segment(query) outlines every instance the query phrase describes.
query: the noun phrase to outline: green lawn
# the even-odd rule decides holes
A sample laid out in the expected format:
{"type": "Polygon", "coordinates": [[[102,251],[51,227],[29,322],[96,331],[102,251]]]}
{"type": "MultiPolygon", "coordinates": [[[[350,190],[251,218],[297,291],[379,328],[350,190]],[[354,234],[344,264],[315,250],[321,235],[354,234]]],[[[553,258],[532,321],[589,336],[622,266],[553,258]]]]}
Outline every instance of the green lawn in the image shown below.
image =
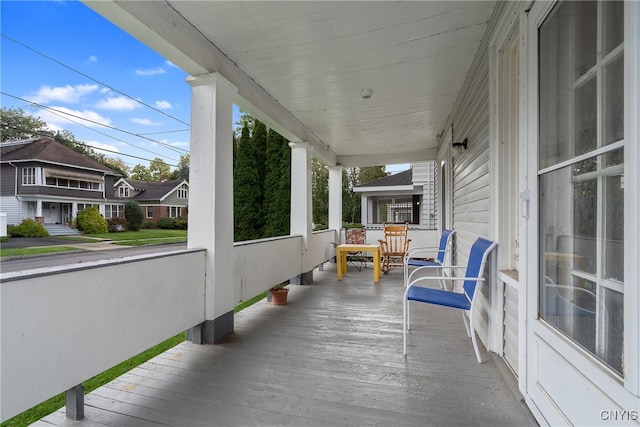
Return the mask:
{"type": "Polygon", "coordinates": [[[138,240],[153,239],[176,238],[183,238],[186,242],[187,234],[187,230],[176,230],[154,229],[144,229],[137,231],[131,231],[97,234],[86,234],[87,237],[107,239],[116,241],[127,240],[138,240]]]}
{"type": "Polygon", "coordinates": [[[64,252],[74,251],[78,251],[78,249],[73,247],[61,246],[48,247],[43,247],[17,248],[12,248],[0,249],[0,257],[15,256],[34,255],[55,253],[64,252]]]}

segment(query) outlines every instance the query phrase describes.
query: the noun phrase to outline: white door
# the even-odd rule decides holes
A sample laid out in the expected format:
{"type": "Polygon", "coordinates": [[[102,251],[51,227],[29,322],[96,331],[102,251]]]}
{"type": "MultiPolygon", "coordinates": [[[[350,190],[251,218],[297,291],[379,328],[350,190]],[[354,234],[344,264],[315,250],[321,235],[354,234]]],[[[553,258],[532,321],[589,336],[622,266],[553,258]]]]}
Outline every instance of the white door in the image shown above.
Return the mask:
{"type": "Polygon", "coordinates": [[[535,267],[527,269],[528,328],[527,333],[527,395],[534,407],[552,425],[599,425],[613,420],[627,424],[638,420],[637,373],[638,354],[624,354],[625,340],[637,341],[638,326],[625,324],[625,309],[638,310],[637,302],[625,297],[625,247],[625,225],[624,206],[629,198],[624,186],[625,170],[625,57],[629,51],[624,29],[625,4],[621,2],[595,2],[567,1],[558,3],[536,2],[530,12],[528,36],[529,130],[528,155],[531,161],[528,171],[528,180],[532,197],[531,217],[528,223],[528,262],[535,267]]]}

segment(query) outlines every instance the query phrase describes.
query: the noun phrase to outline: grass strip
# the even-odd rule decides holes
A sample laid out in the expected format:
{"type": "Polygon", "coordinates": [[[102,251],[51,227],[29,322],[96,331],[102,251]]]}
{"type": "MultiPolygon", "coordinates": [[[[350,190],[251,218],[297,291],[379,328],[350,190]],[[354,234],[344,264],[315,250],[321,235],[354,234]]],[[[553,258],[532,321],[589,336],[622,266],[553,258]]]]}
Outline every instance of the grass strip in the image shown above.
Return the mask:
{"type": "Polygon", "coordinates": [[[148,239],[132,240],[125,240],[114,242],[113,244],[121,245],[126,246],[141,246],[157,244],[170,243],[182,243],[187,241],[187,237],[173,237],[169,238],[148,239]]]}
{"type": "Polygon", "coordinates": [[[12,248],[0,249],[0,257],[13,256],[35,255],[53,253],[75,251],[79,250],[76,248],[65,246],[60,246],[48,247],[44,247],[18,248],[12,248]]]}
{"type": "MultiPolygon", "coordinates": [[[[104,372],[99,374],[84,382],[84,392],[86,394],[111,381],[143,363],[177,345],[185,340],[185,333],[180,333],[145,351],[115,366],[104,372]]],[[[61,393],[30,409],[0,424],[0,427],[22,427],[27,426],[56,411],[65,405],[65,394],[61,393]]],[[[237,305],[234,309],[234,314],[249,306],[265,298],[267,291],[256,296],[237,305]]]]}
{"type": "Polygon", "coordinates": [[[107,239],[115,241],[126,240],[155,239],[158,239],[170,237],[180,237],[187,238],[187,230],[178,230],[156,229],[142,229],[144,230],[134,231],[116,232],[100,234],[86,234],[87,237],[107,239]]]}

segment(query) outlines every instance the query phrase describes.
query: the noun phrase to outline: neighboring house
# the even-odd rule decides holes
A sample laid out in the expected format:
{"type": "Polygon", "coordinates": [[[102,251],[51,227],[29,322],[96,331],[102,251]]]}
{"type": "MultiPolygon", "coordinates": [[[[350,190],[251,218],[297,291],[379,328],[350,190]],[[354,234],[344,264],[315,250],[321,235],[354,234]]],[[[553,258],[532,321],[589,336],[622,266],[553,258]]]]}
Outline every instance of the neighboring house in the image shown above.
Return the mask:
{"type": "Polygon", "coordinates": [[[157,181],[144,181],[121,178],[113,185],[114,197],[106,206],[105,218],[124,217],[124,204],[128,201],[133,200],[139,203],[145,216],[145,220],[155,222],[161,218],[168,217],[175,218],[188,216],[189,183],[185,180],[157,181]]]}
{"type": "Polygon", "coordinates": [[[362,224],[369,228],[380,226],[385,223],[409,223],[411,228],[424,229],[435,229],[437,225],[437,180],[435,162],[414,163],[410,169],[372,181],[353,188],[354,192],[361,194],[362,204],[362,224]]]}
{"type": "Polygon", "coordinates": [[[48,228],[55,224],[66,225],[70,224],[80,211],[88,207],[97,206],[104,215],[105,200],[113,199],[113,184],[120,174],[58,142],[48,133],[43,133],[37,138],[0,143],[1,156],[0,163],[0,210],[6,214],[7,224],[19,224],[23,219],[32,218],[44,224],[48,228]]]}

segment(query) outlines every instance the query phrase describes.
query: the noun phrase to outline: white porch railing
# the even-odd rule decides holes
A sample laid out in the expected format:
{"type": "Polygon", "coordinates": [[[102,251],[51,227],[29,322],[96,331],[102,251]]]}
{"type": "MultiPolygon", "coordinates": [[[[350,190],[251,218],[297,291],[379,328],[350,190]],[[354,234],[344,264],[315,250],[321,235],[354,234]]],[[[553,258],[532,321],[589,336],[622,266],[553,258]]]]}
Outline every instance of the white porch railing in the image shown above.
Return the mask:
{"type": "Polygon", "coordinates": [[[3,274],[1,286],[1,420],[5,420],[61,392],[80,384],[87,379],[204,320],[204,288],[205,250],[182,250],[171,252],[101,261],[3,274]]]}
{"type": "MultiPolygon", "coordinates": [[[[1,279],[1,361],[0,420],[5,420],[59,393],[72,388],[95,375],[178,333],[205,321],[205,251],[199,248],[169,252],[2,274],[1,279]]],[[[311,234],[305,259],[302,236],[289,236],[236,243],[233,248],[235,264],[235,292],[236,302],[253,297],[274,285],[290,279],[308,271],[303,263],[314,267],[334,256],[332,243],[335,239],[334,229],[311,234]]]]}

